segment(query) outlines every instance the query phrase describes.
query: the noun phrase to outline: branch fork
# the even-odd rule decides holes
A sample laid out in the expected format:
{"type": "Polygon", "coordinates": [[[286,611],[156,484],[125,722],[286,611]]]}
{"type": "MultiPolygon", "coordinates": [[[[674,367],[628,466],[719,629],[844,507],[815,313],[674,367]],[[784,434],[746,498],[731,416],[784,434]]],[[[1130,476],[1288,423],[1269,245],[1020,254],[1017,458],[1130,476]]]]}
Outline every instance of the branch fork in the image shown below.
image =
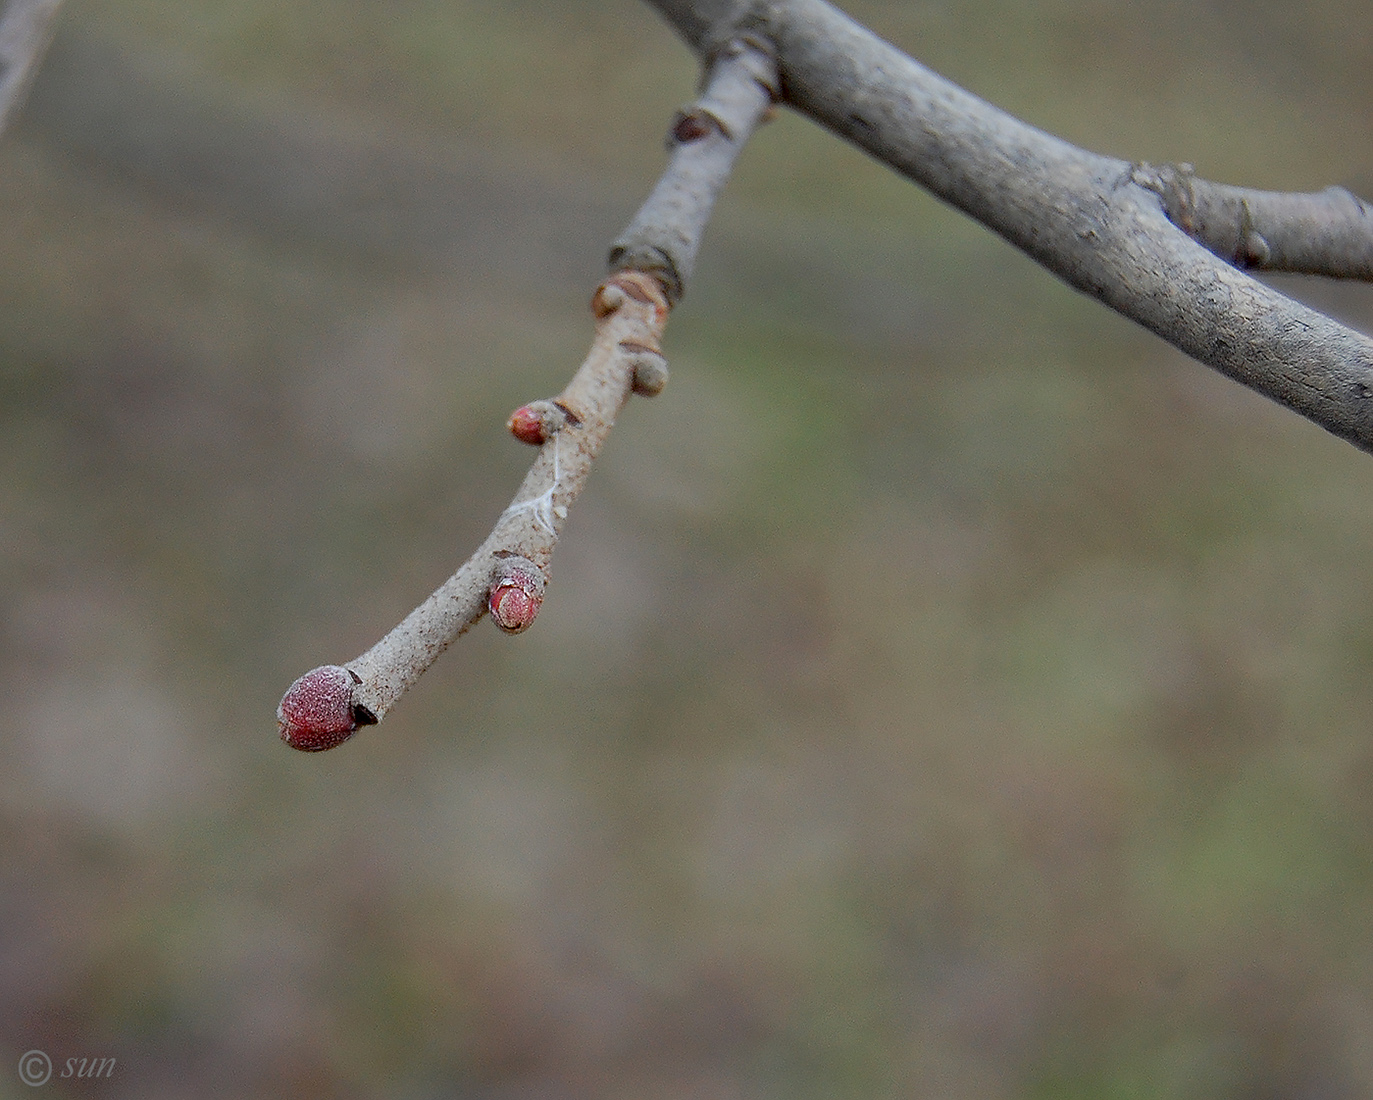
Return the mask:
{"type": "Polygon", "coordinates": [[[1182,351],[1284,405],[1366,451],[1373,449],[1373,340],[1251,278],[1247,270],[1281,271],[1373,280],[1373,208],[1340,187],[1303,195],[1211,184],[1184,166],[1150,167],[1086,151],[1013,117],[929,70],[823,0],[648,0],[702,57],[711,57],[722,18],[772,44],[784,102],[993,230],[1069,284],[1157,334],[1182,351]]]}
{"type": "Polygon", "coordinates": [[[928,70],[823,0],[648,0],[701,55],[708,79],[697,101],[675,117],[669,131],[670,164],[609,255],[610,277],[592,299],[597,334],[589,357],[560,398],[526,405],[511,415],[510,431],[541,450],[520,491],[475,555],[382,641],[348,665],[319,668],[291,686],[278,712],[283,739],[301,749],[330,748],[363,724],[379,721],[446,646],[489,610],[505,630],[524,630],[538,613],[552,550],[594,459],[628,393],[657,394],[668,377],[659,339],[669,310],[684,294],[707,221],[741,147],[779,101],[800,111],[986,225],[1063,279],[1210,366],[1281,403],[1364,450],[1373,450],[1373,340],[1251,279],[1246,268],[1373,280],[1373,208],[1340,187],[1313,194],[1276,193],[1210,183],[1185,165],[1134,164],[1083,150],[1012,117],[928,70]]]}

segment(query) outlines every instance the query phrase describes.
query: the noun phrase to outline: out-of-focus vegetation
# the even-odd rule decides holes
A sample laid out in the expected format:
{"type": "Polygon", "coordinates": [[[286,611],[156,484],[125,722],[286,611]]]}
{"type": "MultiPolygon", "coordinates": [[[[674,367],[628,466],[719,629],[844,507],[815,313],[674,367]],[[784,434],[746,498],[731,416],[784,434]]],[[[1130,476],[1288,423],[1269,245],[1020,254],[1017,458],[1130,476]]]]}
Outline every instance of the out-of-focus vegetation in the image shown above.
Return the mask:
{"type": "MultiPolygon", "coordinates": [[[[631,403],[572,520],[537,629],[514,641],[483,625],[457,645],[381,726],[327,756],[295,755],[276,741],[272,708],[296,674],[368,647],[478,543],[530,458],[502,429],[509,408],[559,389],[584,354],[603,253],[662,167],[661,133],[696,78],[692,58],[640,3],[71,0],[24,118],[0,143],[0,645],[8,713],[0,745],[0,1053],[117,1057],[116,1075],[80,1093],[113,1097],[530,1097],[1353,1098],[1373,1094],[1373,460],[1212,374],[1057,283],[996,239],[798,118],[780,117],[745,152],[668,336],[673,380],[661,399],[631,403]]],[[[1193,161],[1207,177],[1273,188],[1373,187],[1373,21],[1365,3],[853,2],[848,9],[936,69],[1048,130],[1120,157],[1193,161]]],[[[1291,282],[1309,300],[1373,327],[1368,288],[1291,282]]],[[[28,1091],[2,1066],[0,1097],[28,1091]]]]}

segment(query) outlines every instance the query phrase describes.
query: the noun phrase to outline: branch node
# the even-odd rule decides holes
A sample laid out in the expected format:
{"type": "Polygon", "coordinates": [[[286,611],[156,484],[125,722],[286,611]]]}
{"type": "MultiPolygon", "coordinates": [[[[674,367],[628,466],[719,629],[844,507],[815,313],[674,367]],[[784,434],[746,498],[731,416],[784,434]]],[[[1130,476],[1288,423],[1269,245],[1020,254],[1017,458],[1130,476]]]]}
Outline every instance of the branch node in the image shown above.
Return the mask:
{"type": "Polygon", "coordinates": [[[626,295],[623,289],[611,283],[599,285],[592,298],[591,307],[594,318],[599,321],[613,313],[626,301],[626,295]]]}
{"type": "Polygon", "coordinates": [[[767,93],[774,102],[782,98],[777,62],[777,49],[771,35],[773,21],[765,5],[757,0],[743,0],[710,27],[701,44],[700,53],[703,61],[702,84],[704,88],[713,69],[722,61],[735,61],[741,59],[748,65],[749,74],[767,93]]]}
{"type": "MultiPolygon", "coordinates": [[[[663,295],[669,303],[675,305],[684,295],[686,283],[668,250],[638,241],[625,240],[615,244],[609,254],[608,263],[611,268],[620,272],[632,270],[648,274],[657,282],[663,295]]],[[[593,298],[593,313],[597,310],[593,298]]]]}
{"type": "Polygon", "coordinates": [[[657,271],[638,269],[625,269],[617,272],[598,287],[592,299],[592,314],[599,323],[618,310],[629,299],[641,304],[654,306],[655,323],[661,325],[666,318],[669,308],[661,277],[657,271]]]}
{"type": "Polygon", "coordinates": [[[1192,235],[1195,230],[1196,197],[1194,188],[1195,166],[1189,163],[1153,165],[1143,161],[1131,165],[1130,174],[1131,181],[1159,195],[1168,218],[1188,235],[1192,235]]]}

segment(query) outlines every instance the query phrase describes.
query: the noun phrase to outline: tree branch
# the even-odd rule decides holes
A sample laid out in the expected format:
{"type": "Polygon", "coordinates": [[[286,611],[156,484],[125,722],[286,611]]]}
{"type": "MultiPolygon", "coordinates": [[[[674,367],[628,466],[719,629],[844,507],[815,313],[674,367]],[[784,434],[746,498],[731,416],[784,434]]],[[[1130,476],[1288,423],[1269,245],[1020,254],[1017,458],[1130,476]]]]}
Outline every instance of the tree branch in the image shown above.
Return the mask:
{"type": "Polygon", "coordinates": [[[676,148],[673,162],[624,233],[612,247],[609,260],[612,270],[634,269],[652,272],[662,280],[669,302],[675,304],[682,295],[714,203],[743,144],[736,128],[742,125],[751,130],[770,107],[777,90],[773,60],[756,43],[734,39],[719,53],[714,76],[705,93],[688,111],[679,112],[671,128],[669,140],[676,148]]]}
{"type": "Polygon", "coordinates": [[[1191,164],[1153,166],[1142,162],[1133,167],[1133,181],[1159,195],[1170,221],[1219,257],[1239,267],[1254,270],[1373,280],[1373,209],[1346,189],[1334,186],[1317,193],[1270,192],[1215,183],[1197,177],[1191,164]]]}
{"type": "Polygon", "coordinates": [[[572,503],[629,392],[657,393],[667,378],[659,342],[668,311],[684,292],[710,211],[739,150],[778,98],[984,223],[1054,273],[1197,358],[1293,409],[1365,450],[1373,451],[1373,340],[1266,287],[1233,266],[1370,278],[1373,240],[1366,204],[1337,188],[1315,195],[1284,195],[1206,183],[1184,167],[1134,164],[1082,150],[1000,111],[922,66],[821,0],[648,0],[702,56],[709,81],[698,101],[672,124],[672,159],[657,187],[610,253],[611,277],[592,299],[597,328],[591,354],[560,398],[526,405],[510,418],[513,434],[542,448],[518,495],[472,558],[385,638],[347,666],[322,666],[294,682],[277,709],[282,738],[307,752],[330,748],[382,717],[448,645],[489,610],[501,628],[515,633],[531,625],[541,604],[549,560],[572,503]]]}
{"type": "Polygon", "coordinates": [[[708,56],[722,23],[771,44],[781,80],[781,99],[991,228],[1070,284],[1154,332],[1187,353],[1314,421],[1364,450],[1373,451],[1373,340],[1253,280],[1220,257],[1258,268],[1369,278],[1370,228],[1364,203],[1339,191],[1312,196],[1278,195],[1208,184],[1191,177],[1170,182],[1161,170],[1088,152],[1014,118],[930,71],[822,0],[731,3],[726,0],[648,0],[695,49],[708,56]]]}
{"type": "Polygon", "coordinates": [[[51,39],[54,19],[61,0],[10,0],[0,18],[0,133],[17,113],[51,39]]]}
{"type": "Polygon", "coordinates": [[[277,710],[282,739],[294,748],[315,752],[339,745],[362,726],[377,723],[450,644],[489,611],[498,626],[512,634],[530,627],[541,605],[550,560],[573,503],[582,490],[593,463],[631,391],[650,396],[661,391],[668,377],[660,340],[671,305],[681,297],[711,211],[739,150],[771,107],[775,77],[769,56],[745,39],[725,44],[715,57],[701,97],[675,120],[669,138],[674,153],[657,186],[611,251],[609,279],[598,288],[591,303],[597,331],[589,355],[560,397],[520,407],[508,423],[516,438],[541,448],[516,497],[476,552],[444,584],[371,649],[344,666],[321,666],[292,683],[277,710]]]}

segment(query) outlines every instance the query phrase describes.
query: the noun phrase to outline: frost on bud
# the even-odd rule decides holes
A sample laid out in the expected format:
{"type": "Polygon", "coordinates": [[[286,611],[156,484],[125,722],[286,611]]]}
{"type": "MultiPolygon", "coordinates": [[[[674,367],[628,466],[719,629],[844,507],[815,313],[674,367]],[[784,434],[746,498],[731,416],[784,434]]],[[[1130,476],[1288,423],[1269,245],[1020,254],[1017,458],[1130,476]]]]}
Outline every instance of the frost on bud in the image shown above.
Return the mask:
{"type": "Polygon", "coordinates": [[[296,749],[309,752],[328,750],[345,741],[362,725],[375,724],[377,719],[365,706],[353,703],[353,689],[361,681],[354,673],[342,667],[329,665],[317,668],[296,680],[282,698],[277,713],[282,741],[296,749]]]}
{"type": "Polygon", "coordinates": [[[516,438],[525,443],[537,446],[547,442],[556,432],[569,425],[576,427],[582,422],[568,407],[557,401],[539,400],[520,407],[509,418],[507,427],[516,438]]]}
{"type": "Polygon", "coordinates": [[[546,582],[543,572],[532,562],[520,556],[512,555],[499,559],[494,570],[488,603],[493,622],[503,631],[513,634],[523,632],[533,623],[540,609],[546,582]]]}

